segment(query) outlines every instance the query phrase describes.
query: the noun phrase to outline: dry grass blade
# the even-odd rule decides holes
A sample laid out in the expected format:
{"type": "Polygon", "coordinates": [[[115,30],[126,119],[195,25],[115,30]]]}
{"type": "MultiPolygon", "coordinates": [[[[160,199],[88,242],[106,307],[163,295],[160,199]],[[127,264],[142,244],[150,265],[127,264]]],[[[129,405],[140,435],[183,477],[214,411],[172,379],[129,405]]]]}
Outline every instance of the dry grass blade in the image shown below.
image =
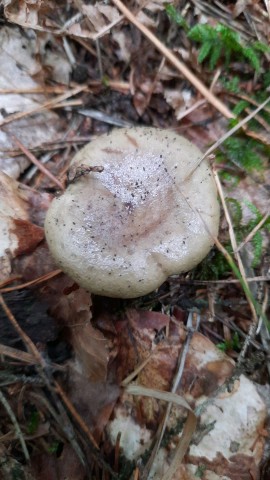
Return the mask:
{"type": "Polygon", "coordinates": [[[200,93],[223,115],[227,118],[234,118],[233,114],[199,79],[198,77],[191,72],[184,63],[179,60],[153,33],[139,21],[136,18],[124,4],[119,0],[111,0],[130,22],[134,24],[151,42],[165,57],[177,70],[181,72],[200,93]]]}
{"type": "Polygon", "coordinates": [[[245,285],[245,291],[248,291],[250,293],[246,297],[248,301],[252,313],[253,319],[253,323],[257,325],[258,319],[256,308],[254,302],[252,298],[250,289],[246,278],[246,274],[241,257],[239,253],[235,235],[232,223],[228,209],[225,200],[221,183],[217,172],[214,166],[213,169],[213,173],[217,188],[221,201],[224,211],[227,222],[228,223],[230,239],[231,243],[238,266],[240,272],[242,277],[242,280],[245,285]]]}
{"type": "MultiPolygon", "coordinates": [[[[263,312],[261,307],[255,299],[249,287],[244,280],[237,266],[233,260],[231,256],[219,241],[217,238],[214,238],[215,243],[220,252],[224,255],[232,270],[235,275],[239,280],[244,292],[250,306],[251,306],[252,312],[255,310],[255,316],[258,320],[258,316],[261,316],[263,320],[268,326],[269,329],[269,324],[265,315],[263,312]]],[[[247,349],[249,345],[255,336],[257,327],[258,321],[253,321],[249,329],[249,331],[241,351],[238,357],[238,366],[242,363],[246,354],[247,349]]]]}
{"type": "Polygon", "coordinates": [[[165,474],[162,478],[162,480],[171,480],[179,467],[187,450],[191,440],[193,434],[196,428],[197,418],[193,411],[186,401],[180,396],[174,393],[166,392],[158,390],[145,388],[138,385],[131,384],[125,389],[127,393],[133,395],[137,395],[150,397],[178,405],[184,408],[188,411],[188,415],[184,426],[183,431],[175,452],[173,459],[169,468],[165,474]]]}

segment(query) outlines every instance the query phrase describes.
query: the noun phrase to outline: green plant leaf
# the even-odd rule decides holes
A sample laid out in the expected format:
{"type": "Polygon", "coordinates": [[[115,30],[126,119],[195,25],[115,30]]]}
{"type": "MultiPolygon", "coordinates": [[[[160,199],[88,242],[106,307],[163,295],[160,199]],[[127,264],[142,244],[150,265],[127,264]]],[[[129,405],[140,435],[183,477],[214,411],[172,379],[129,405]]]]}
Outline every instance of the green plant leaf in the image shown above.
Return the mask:
{"type": "Polygon", "coordinates": [[[243,54],[249,61],[252,66],[256,72],[258,72],[260,68],[260,60],[254,49],[251,47],[245,47],[243,50],[243,54]]]}
{"type": "Polygon", "coordinates": [[[230,79],[222,78],[221,77],[221,81],[227,91],[234,93],[238,93],[240,92],[240,88],[239,85],[240,81],[239,77],[235,76],[230,79]]]}
{"type": "Polygon", "coordinates": [[[220,57],[222,52],[222,44],[218,42],[217,42],[213,48],[212,51],[210,58],[209,65],[211,70],[213,70],[215,68],[220,57]]]}
{"type": "Polygon", "coordinates": [[[268,45],[264,43],[259,41],[256,41],[252,43],[252,45],[253,49],[257,50],[259,52],[266,53],[270,53],[270,49],[269,45],[268,45]]]}
{"type": "Polygon", "coordinates": [[[206,59],[210,52],[212,48],[212,43],[209,41],[206,42],[205,41],[199,51],[198,58],[198,62],[201,63],[206,59]]]}
{"type": "Polygon", "coordinates": [[[250,104],[245,100],[240,100],[235,106],[233,110],[233,113],[237,116],[241,114],[250,104]]]}
{"type": "Polygon", "coordinates": [[[175,23],[181,27],[187,32],[189,29],[189,27],[185,19],[176,9],[173,4],[166,3],[165,6],[165,10],[169,18],[175,22],[175,23]]]}
{"type": "Polygon", "coordinates": [[[198,62],[200,63],[209,58],[209,63],[210,69],[214,69],[222,55],[225,60],[224,64],[227,69],[233,55],[239,60],[247,60],[248,62],[257,73],[260,69],[260,58],[261,54],[270,51],[269,47],[265,44],[261,42],[254,42],[248,45],[244,44],[239,34],[230,28],[220,23],[214,27],[206,24],[199,24],[190,29],[188,33],[188,37],[189,39],[202,44],[202,45],[199,51],[198,62]]]}

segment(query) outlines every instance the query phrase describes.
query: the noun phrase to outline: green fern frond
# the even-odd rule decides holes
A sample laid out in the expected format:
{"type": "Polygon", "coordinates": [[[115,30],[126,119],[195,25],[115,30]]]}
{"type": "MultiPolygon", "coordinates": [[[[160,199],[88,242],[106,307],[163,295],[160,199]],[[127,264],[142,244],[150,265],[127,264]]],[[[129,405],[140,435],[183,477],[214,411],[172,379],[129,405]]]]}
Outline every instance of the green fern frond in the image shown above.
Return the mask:
{"type": "Polygon", "coordinates": [[[254,42],[248,45],[244,44],[239,34],[223,24],[218,24],[214,27],[204,24],[198,24],[189,30],[188,35],[189,39],[202,44],[198,56],[198,62],[200,63],[208,59],[210,70],[214,69],[219,59],[223,56],[225,60],[225,66],[227,69],[233,55],[235,54],[243,60],[247,60],[254,70],[258,72],[260,68],[260,60],[261,54],[270,51],[269,47],[261,42],[254,42]]]}
{"type": "Polygon", "coordinates": [[[218,24],[215,29],[220,35],[220,37],[226,47],[232,51],[236,52],[240,52],[242,49],[241,41],[240,36],[239,34],[228,27],[222,24],[218,24]]]}
{"type": "Polygon", "coordinates": [[[198,58],[198,62],[201,63],[207,58],[212,48],[212,44],[210,41],[205,41],[199,51],[198,58]]]}
{"type": "Polygon", "coordinates": [[[258,72],[260,68],[260,61],[259,57],[255,51],[254,48],[250,47],[244,47],[242,51],[243,55],[249,62],[256,72],[258,72]]]}
{"type": "Polygon", "coordinates": [[[217,34],[215,30],[212,26],[204,24],[199,24],[191,28],[188,34],[188,38],[194,41],[201,43],[212,41],[212,42],[216,40],[217,38],[217,34]]]}
{"type": "Polygon", "coordinates": [[[189,29],[189,27],[185,19],[176,9],[173,4],[166,3],[165,6],[165,10],[169,18],[175,22],[176,24],[182,28],[187,32],[189,29]]]}
{"type": "Polygon", "coordinates": [[[211,70],[214,70],[218,62],[218,61],[222,54],[222,48],[223,48],[221,43],[217,42],[216,45],[213,46],[210,57],[209,62],[209,66],[211,70]]]}
{"type": "Polygon", "coordinates": [[[265,44],[264,43],[259,41],[256,41],[252,43],[252,45],[253,49],[259,52],[264,53],[270,53],[270,49],[269,45],[265,44]]]}
{"type": "Polygon", "coordinates": [[[245,100],[240,100],[235,106],[233,110],[233,113],[237,116],[238,116],[251,104],[245,100]]]}
{"type": "Polygon", "coordinates": [[[253,229],[256,223],[257,223],[262,219],[262,215],[258,208],[251,202],[247,200],[244,200],[245,205],[247,206],[251,213],[255,216],[254,220],[253,220],[255,224],[252,227],[253,229]]]}
{"type": "Polygon", "coordinates": [[[221,78],[221,82],[226,90],[229,92],[235,93],[239,93],[240,92],[240,88],[239,85],[240,81],[239,77],[235,76],[230,79],[225,78],[221,78]]]}

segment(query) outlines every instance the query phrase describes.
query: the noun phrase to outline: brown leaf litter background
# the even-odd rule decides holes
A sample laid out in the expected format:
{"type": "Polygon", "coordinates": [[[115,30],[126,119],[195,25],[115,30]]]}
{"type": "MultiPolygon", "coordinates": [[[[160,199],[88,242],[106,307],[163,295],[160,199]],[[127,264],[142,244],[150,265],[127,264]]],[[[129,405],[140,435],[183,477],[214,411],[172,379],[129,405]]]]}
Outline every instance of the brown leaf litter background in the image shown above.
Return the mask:
{"type": "MultiPolygon", "coordinates": [[[[44,219],[51,199],[65,188],[66,176],[72,156],[86,143],[113,127],[145,125],[172,129],[193,141],[204,152],[229,130],[227,120],[233,117],[233,101],[221,85],[222,64],[213,72],[197,62],[197,50],[167,17],[163,0],[104,3],[4,0],[0,37],[0,170],[0,237],[1,325],[0,466],[1,478],[12,479],[15,471],[20,479],[74,479],[97,478],[146,479],[149,472],[154,479],[252,480],[269,478],[268,462],[269,380],[266,361],[269,353],[258,337],[252,340],[244,367],[236,368],[237,352],[232,349],[225,354],[214,345],[231,338],[236,330],[245,341],[252,326],[252,316],[241,287],[230,274],[223,281],[197,281],[189,274],[171,278],[157,291],[145,298],[129,301],[93,297],[56,268],[44,240],[44,219]],[[178,452],[177,446],[190,412],[197,418],[197,429],[182,433],[183,444],[186,436],[187,446],[178,452]],[[162,442],[153,458],[157,438],[169,404],[170,409],[162,442]],[[152,397],[129,392],[134,387],[152,389],[152,397]],[[189,310],[201,313],[199,332],[195,316],[188,320],[189,310]],[[174,469],[175,451],[184,458],[174,469]],[[174,381],[183,366],[177,388],[173,389],[174,381]],[[169,399],[164,397],[165,392],[171,392],[169,399]]],[[[235,2],[174,2],[193,24],[206,21],[213,26],[220,20],[236,30],[265,42],[269,40],[269,6],[266,1],[239,1],[235,2]]],[[[264,176],[240,174],[240,183],[225,195],[251,200],[263,213],[269,202],[269,166],[264,158],[264,176]]],[[[257,138],[269,146],[269,128],[254,132],[251,127],[245,130],[247,138],[257,138]]],[[[242,82],[248,97],[257,82],[243,75],[242,82]]],[[[228,238],[228,224],[222,215],[220,233],[221,242],[228,238]]],[[[257,276],[267,275],[267,257],[257,276]]],[[[270,240],[265,238],[266,251],[270,240]]]]}

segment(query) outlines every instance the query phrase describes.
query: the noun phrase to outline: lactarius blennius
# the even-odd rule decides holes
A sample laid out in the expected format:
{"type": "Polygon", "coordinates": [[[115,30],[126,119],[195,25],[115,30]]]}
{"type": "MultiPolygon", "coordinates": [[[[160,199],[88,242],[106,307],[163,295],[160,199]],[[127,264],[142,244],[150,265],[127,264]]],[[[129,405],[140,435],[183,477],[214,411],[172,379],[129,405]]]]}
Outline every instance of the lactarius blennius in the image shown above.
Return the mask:
{"type": "Polygon", "coordinates": [[[114,130],[110,134],[103,135],[85,146],[74,158],[72,164],[73,179],[62,196],[53,200],[47,214],[45,225],[46,238],[51,252],[59,267],[83,287],[96,294],[113,297],[132,298],[144,295],[159,287],[170,275],[188,271],[197,265],[208,253],[218,232],[219,218],[219,207],[215,185],[207,160],[198,163],[202,155],[198,148],[184,138],[170,131],[144,127],[114,130]]]}

